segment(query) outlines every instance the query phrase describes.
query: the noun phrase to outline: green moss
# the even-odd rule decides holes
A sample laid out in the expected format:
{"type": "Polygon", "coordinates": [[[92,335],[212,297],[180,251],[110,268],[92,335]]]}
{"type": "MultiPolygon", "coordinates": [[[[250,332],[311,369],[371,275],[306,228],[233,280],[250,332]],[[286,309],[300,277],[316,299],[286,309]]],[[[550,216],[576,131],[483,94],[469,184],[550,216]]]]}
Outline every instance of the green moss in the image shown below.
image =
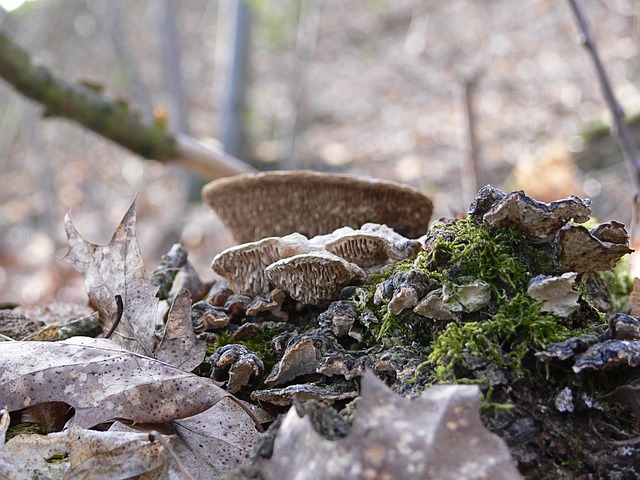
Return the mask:
{"type": "Polygon", "coordinates": [[[452,371],[457,367],[465,368],[466,362],[465,353],[482,358],[489,362],[495,362],[499,367],[511,369],[517,378],[526,375],[526,370],[523,366],[523,360],[531,349],[543,349],[550,343],[560,341],[570,337],[573,333],[562,324],[561,319],[550,313],[540,311],[541,302],[536,302],[524,293],[519,293],[500,306],[496,314],[484,321],[469,322],[462,324],[450,323],[445,330],[435,341],[429,359],[436,366],[435,373],[442,380],[449,377],[452,371]]]}

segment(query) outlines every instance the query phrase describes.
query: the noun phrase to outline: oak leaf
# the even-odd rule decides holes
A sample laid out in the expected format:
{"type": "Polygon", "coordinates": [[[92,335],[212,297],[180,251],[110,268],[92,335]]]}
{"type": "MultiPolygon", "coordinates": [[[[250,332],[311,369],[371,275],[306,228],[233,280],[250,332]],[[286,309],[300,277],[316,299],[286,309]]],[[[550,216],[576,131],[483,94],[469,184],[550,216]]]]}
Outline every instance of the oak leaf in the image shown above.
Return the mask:
{"type": "Polygon", "coordinates": [[[122,419],[138,423],[159,423],[187,417],[204,411],[229,394],[214,384],[212,380],[185,372],[163,362],[125,350],[113,341],[86,337],[76,337],[59,342],[0,342],[0,405],[6,405],[9,411],[17,410],[43,402],[62,401],[75,408],[74,425],[88,427],[116,419],[122,419]]]}
{"type": "Polygon", "coordinates": [[[116,320],[117,309],[116,296],[121,296],[124,306],[123,315],[111,338],[130,351],[152,356],[155,328],[155,317],[158,305],[157,286],[152,285],[144,265],[135,233],[136,210],[134,201],[117,228],[108,245],[96,245],[89,242],[76,230],[68,214],[64,223],[69,243],[69,250],[63,259],[73,268],[84,276],[87,293],[91,302],[99,312],[103,329],[106,333],[116,320]]]}
{"type": "Polygon", "coordinates": [[[161,341],[154,353],[156,359],[170,364],[185,371],[191,371],[203,362],[206,354],[206,341],[197,338],[194,332],[191,315],[191,295],[185,290],[176,295],[168,314],[164,333],[161,341]]]}
{"type": "MultiPolygon", "coordinates": [[[[62,432],[45,435],[18,435],[0,447],[0,477],[7,480],[17,480],[37,478],[45,478],[51,480],[75,478],[73,479],[107,480],[125,478],[156,479],[167,478],[170,465],[169,453],[160,442],[152,442],[147,434],[127,432],[106,432],[74,428],[62,432]]],[[[171,442],[171,436],[166,441],[171,442]]]]}

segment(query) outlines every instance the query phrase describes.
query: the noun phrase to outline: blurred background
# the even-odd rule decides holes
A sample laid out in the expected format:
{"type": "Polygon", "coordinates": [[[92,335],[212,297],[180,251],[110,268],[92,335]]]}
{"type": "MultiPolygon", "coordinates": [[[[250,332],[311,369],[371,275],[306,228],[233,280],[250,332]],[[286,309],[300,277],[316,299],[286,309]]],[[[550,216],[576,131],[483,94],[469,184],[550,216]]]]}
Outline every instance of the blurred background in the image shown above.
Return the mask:
{"type": "MultiPolygon", "coordinates": [[[[568,4],[554,0],[447,0],[188,0],[0,0],[0,30],[27,49],[39,62],[67,80],[102,86],[107,96],[128,101],[150,122],[160,112],[167,112],[169,131],[187,133],[205,142],[221,142],[230,153],[262,170],[303,168],[368,175],[410,184],[432,198],[436,206],[434,218],[464,213],[478,188],[488,183],[505,190],[522,189],[538,200],[551,201],[573,194],[592,198],[596,218],[630,223],[632,190],[622,158],[607,132],[608,116],[588,53],[577,43],[577,29],[568,4]]],[[[202,277],[211,278],[209,264],[214,255],[234,242],[212,212],[200,204],[199,189],[206,180],[179,168],[144,159],[65,119],[42,118],[43,107],[21,96],[0,78],[0,301],[35,303],[55,299],[85,302],[82,280],[60,259],[67,249],[62,219],[69,210],[78,229],[91,242],[105,244],[137,194],[139,243],[150,270],[174,241],[182,240],[202,277]]],[[[631,116],[640,110],[640,3],[636,0],[598,0],[583,3],[618,98],[631,116]]]]}

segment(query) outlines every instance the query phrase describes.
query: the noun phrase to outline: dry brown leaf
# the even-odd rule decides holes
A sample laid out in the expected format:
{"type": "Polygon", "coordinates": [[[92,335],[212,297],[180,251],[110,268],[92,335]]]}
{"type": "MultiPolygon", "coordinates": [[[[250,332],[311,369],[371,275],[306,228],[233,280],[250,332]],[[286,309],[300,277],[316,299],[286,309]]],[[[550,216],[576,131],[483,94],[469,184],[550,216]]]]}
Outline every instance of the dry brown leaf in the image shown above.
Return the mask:
{"type": "Polygon", "coordinates": [[[37,478],[48,479],[78,479],[105,480],[131,478],[148,479],[166,478],[170,462],[170,456],[160,442],[150,442],[148,434],[125,432],[104,432],[75,428],[66,431],[47,435],[18,435],[0,448],[0,474],[3,479],[17,480],[37,478]]]}
{"type": "Polygon", "coordinates": [[[18,410],[40,403],[54,401],[65,402],[75,408],[74,425],[88,427],[115,419],[123,419],[135,422],[158,423],[188,417],[207,409],[229,394],[213,384],[212,380],[185,372],[163,362],[124,350],[121,346],[109,340],[84,337],[75,337],[69,340],[60,342],[0,342],[0,383],[3,387],[0,393],[0,405],[6,405],[9,411],[18,410]]]}
{"type": "Polygon", "coordinates": [[[193,329],[191,314],[191,298],[189,292],[185,290],[179,293],[175,298],[168,314],[164,335],[154,354],[156,359],[167,363],[186,372],[194,369],[203,362],[206,354],[206,341],[198,340],[193,329]]]}
{"type": "MultiPolygon", "coordinates": [[[[210,479],[217,478],[232,471],[246,461],[251,450],[259,435],[251,419],[238,404],[229,398],[225,398],[206,411],[194,416],[172,422],[171,425],[176,435],[172,443],[172,449],[184,468],[196,479],[210,479]]],[[[148,431],[148,425],[128,426],[116,421],[109,431],[148,431]]],[[[175,462],[171,466],[168,478],[172,480],[183,480],[183,476],[175,462]]]]}
{"type": "MultiPolygon", "coordinates": [[[[216,478],[231,471],[246,462],[250,452],[259,435],[253,422],[241,407],[229,398],[225,398],[206,411],[194,416],[172,422],[178,436],[174,443],[175,451],[194,478],[203,479],[216,478]]],[[[172,478],[178,480],[182,478],[176,470],[172,478]]]]}
{"type": "Polygon", "coordinates": [[[124,305],[124,313],[121,320],[111,338],[130,351],[152,356],[154,341],[155,316],[158,304],[157,287],[152,285],[144,265],[135,233],[136,210],[134,201],[121,222],[108,245],[94,245],[83,238],[73,225],[69,214],[65,219],[65,228],[69,242],[69,250],[64,258],[73,268],[84,276],[87,293],[91,302],[99,311],[103,328],[106,332],[115,321],[117,309],[115,297],[121,295],[124,305]]]}
{"type": "Polygon", "coordinates": [[[1,409],[0,412],[0,447],[1,449],[3,444],[4,446],[7,431],[10,423],[10,417],[9,412],[5,409],[1,409]]]}
{"type": "Polygon", "coordinates": [[[505,442],[482,426],[479,414],[478,387],[469,385],[441,385],[428,388],[419,398],[409,401],[393,393],[369,370],[363,379],[361,400],[357,408],[351,429],[346,437],[334,441],[326,440],[315,431],[308,417],[299,418],[294,407],[288,411],[276,437],[271,460],[259,459],[258,463],[265,480],[292,478],[299,480],[359,478],[422,479],[456,478],[473,479],[486,478],[512,480],[520,477],[505,442]]]}

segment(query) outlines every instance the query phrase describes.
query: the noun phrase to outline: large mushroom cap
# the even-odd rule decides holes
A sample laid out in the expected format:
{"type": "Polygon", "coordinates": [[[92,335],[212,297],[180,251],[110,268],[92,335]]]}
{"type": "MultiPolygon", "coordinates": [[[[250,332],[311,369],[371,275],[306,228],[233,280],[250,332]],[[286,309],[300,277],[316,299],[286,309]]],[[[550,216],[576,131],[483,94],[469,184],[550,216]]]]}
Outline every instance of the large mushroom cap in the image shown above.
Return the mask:
{"type": "Polygon", "coordinates": [[[204,186],[202,193],[203,201],[214,210],[239,243],[256,241],[266,237],[286,235],[295,232],[311,237],[330,232],[340,227],[347,226],[358,228],[365,223],[372,222],[387,225],[408,238],[416,238],[425,233],[433,210],[431,200],[413,188],[395,183],[351,175],[323,173],[308,171],[278,171],[253,174],[244,174],[218,179],[204,186]]]}

